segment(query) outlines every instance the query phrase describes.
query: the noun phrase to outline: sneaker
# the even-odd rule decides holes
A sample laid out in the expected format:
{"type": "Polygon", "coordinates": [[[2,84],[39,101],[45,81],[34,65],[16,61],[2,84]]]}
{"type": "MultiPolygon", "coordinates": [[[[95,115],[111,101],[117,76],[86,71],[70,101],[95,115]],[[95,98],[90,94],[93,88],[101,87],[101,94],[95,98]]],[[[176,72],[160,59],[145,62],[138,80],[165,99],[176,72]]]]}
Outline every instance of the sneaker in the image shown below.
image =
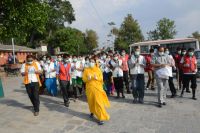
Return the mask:
{"type": "Polygon", "coordinates": [[[39,114],[39,112],[34,112],[34,116],[38,116],[39,114]]]}
{"type": "Polygon", "coordinates": [[[65,107],[69,107],[69,103],[65,103],[64,105],[65,107]]]}
{"type": "Polygon", "coordinates": [[[135,99],[134,97],[133,103],[136,104],[138,102],[136,97],[135,99]]]}
{"type": "Polygon", "coordinates": [[[143,99],[139,99],[139,103],[142,104],[144,104],[144,100],[143,99]]]}
{"type": "Polygon", "coordinates": [[[159,103],[158,107],[161,108],[162,108],[162,103],[159,103]]]}
{"type": "Polygon", "coordinates": [[[149,90],[148,86],[145,90],[149,90]]]}
{"type": "Polygon", "coordinates": [[[197,98],[195,97],[191,98],[194,100],[197,100],[197,98]]]}
{"type": "Polygon", "coordinates": [[[94,114],[92,112],[90,115],[90,118],[94,118],[94,114]]]}
{"type": "Polygon", "coordinates": [[[125,96],[122,96],[123,99],[125,99],[125,96]]]}
{"type": "Polygon", "coordinates": [[[99,125],[103,125],[105,123],[103,121],[99,121],[98,124],[99,125]]]}
{"type": "Polygon", "coordinates": [[[191,93],[191,91],[190,90],[186,90],[187,93],[191,93]]]}
{"type": "Polygon", "coordinates": [[[163,102],[163,105],[167,105],[166,102],[163,102]]]}

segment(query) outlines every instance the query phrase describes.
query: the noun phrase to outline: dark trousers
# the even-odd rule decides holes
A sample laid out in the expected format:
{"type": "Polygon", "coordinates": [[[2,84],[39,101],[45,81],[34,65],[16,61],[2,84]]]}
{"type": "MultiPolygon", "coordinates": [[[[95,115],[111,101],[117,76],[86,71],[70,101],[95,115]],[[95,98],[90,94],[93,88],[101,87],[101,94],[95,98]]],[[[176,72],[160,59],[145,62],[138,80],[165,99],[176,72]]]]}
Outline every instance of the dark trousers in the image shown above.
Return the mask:
{"type": "Polygon", "coordinates": [[[71,87],[73,87],[73,94],[74,98],[78,98],[77,93],[77,86],[75,85],[71,87]]]}
{"type": "Polygon", "coordinates": [[[183,82],[182,95],[184,92],[185,88],[189,88],[189,84],[191,81],[191,85],[193,96],[194,98],[195,96],[195,91],[197,87],[196,76],[196,74],[183,74],[183,82]]]}
{"type": "Polygon", "coordinates": [[[62,80],[61,79],[60,84],[63,96],[64,101],[65,105],[67,103],[69,103],[69,93],[70,81],[66,81],[62,80]]]}
{"type": "Polygon", "coordinates": [[[25,85],[27,93],[29,97],[32,104],[33,104],[34,110],[35,112],[39,112],[39,103],[40,105],[39,96],[39,83],[37,82],[33,82],[29,84],[27,84],[25,85]]]}
{"type": "Polygon", "coordinates": [[[128,71],[123,71],[123,80],[124,80],[127,91],[127,92],[131,91],[129,89],[129,81],[128,77],[129,73],[128,71]]]}
{"type": "Polygon", "coordinates": [[[131,87],[133,92],[133,96],[134,98],[138,98],[139,97],[141,99],[145,98],[144,97],[144,89],[145,83],[144,78],[144,74],[137,74],[135,75],[131,75],[131,82],[132,86],[131,87]]]}
{"type": "Polygon", "coordinates": [[[173,77],[169,77],[168,81],[170,90],[173,96],[176,95],[176,91],[173,81],[173,77]]]}
{"type": "Polygon", "coordinates": [[[124,96],[123,85],[123,77],[115,77],[113,78],[114,82],[114,85],[117,92],[117,96],[121,95],[120,94],[121,92],[123,97],[124,96]]]}

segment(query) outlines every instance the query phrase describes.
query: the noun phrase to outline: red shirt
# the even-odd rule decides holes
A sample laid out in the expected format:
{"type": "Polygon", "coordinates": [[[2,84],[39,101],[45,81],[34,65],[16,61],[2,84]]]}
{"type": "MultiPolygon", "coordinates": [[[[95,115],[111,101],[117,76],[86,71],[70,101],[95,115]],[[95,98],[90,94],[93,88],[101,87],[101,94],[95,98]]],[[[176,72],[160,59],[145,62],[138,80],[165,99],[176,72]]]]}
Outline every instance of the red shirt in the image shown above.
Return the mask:
{"type": "Polygon", "coordinates": [[[145,58],[146,62],[146,66],[145,70],[146,72],[154,70],[153,69],[153,68],[151,64],[152,59],[152,55],[148,54],[150,55],[146,55],[145,58]]]}
{"type": "Polygon", "coordinates": [[[182,58],[183,57],[179,54],[175,54],[174,58],[176,66],[178,69],[181,69],[181,65],[180,62],[182,58]]]}

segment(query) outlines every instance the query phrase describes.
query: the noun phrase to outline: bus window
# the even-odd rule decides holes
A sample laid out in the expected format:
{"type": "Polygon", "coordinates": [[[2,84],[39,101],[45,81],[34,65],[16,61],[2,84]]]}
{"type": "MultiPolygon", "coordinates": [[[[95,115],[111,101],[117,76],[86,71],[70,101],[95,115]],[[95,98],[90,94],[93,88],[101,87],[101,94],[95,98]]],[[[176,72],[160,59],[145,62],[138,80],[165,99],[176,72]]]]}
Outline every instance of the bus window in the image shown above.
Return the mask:
{"type": "Polygon", "coordinates": [[[140,49],[141,53],[148,53],[149,51],[149,47],[147,46],[140,46],[140,49]]]}
{"type": "Polygon", "coordinates": [[[200,51],[195,51],[194,53],[197,59],[200,59],[200,51]]]}

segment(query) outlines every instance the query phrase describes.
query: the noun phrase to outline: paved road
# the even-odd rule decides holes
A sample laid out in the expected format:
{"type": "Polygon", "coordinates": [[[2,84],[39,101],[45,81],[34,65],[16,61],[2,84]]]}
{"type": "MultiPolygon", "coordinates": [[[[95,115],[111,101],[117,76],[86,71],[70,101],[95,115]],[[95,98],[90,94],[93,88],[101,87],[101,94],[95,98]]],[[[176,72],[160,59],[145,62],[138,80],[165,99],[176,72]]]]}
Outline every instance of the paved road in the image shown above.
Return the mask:
{"type": "Polygon", "coordinates": [[[25,91],[25,89],[21,81],[21,77],[11,77],[7,78],[3,78],[3,83],[4,87],[5,97],[0,99],[0,133],[71,133],[200,133],[200,95],[198,91],[197,93],[199,100],[196,101],[190,100],[191,94],[186,94],[184,98],[168,99],[166,106],[161,109],[156,106],[157,97],[156,96],[156,91],[147,91],[145,98],[145,105],[136,104],[132,104],[132,95],[126,95],[126,99],[120,99],[110,98],[111,103],[111,107],[108,111],[111,116],[111,120],[107,122],[102,126],[98,126],[95,121],[88,118],[88,107],[86,102],[84,98],[76,102],[72,101],[68,109],[62,105],[63,101],[61,97],[56,98],[48,96],[40,96],[41,103],[40,114],[37,118],[33,116],[30,102],[25,91]]]}

